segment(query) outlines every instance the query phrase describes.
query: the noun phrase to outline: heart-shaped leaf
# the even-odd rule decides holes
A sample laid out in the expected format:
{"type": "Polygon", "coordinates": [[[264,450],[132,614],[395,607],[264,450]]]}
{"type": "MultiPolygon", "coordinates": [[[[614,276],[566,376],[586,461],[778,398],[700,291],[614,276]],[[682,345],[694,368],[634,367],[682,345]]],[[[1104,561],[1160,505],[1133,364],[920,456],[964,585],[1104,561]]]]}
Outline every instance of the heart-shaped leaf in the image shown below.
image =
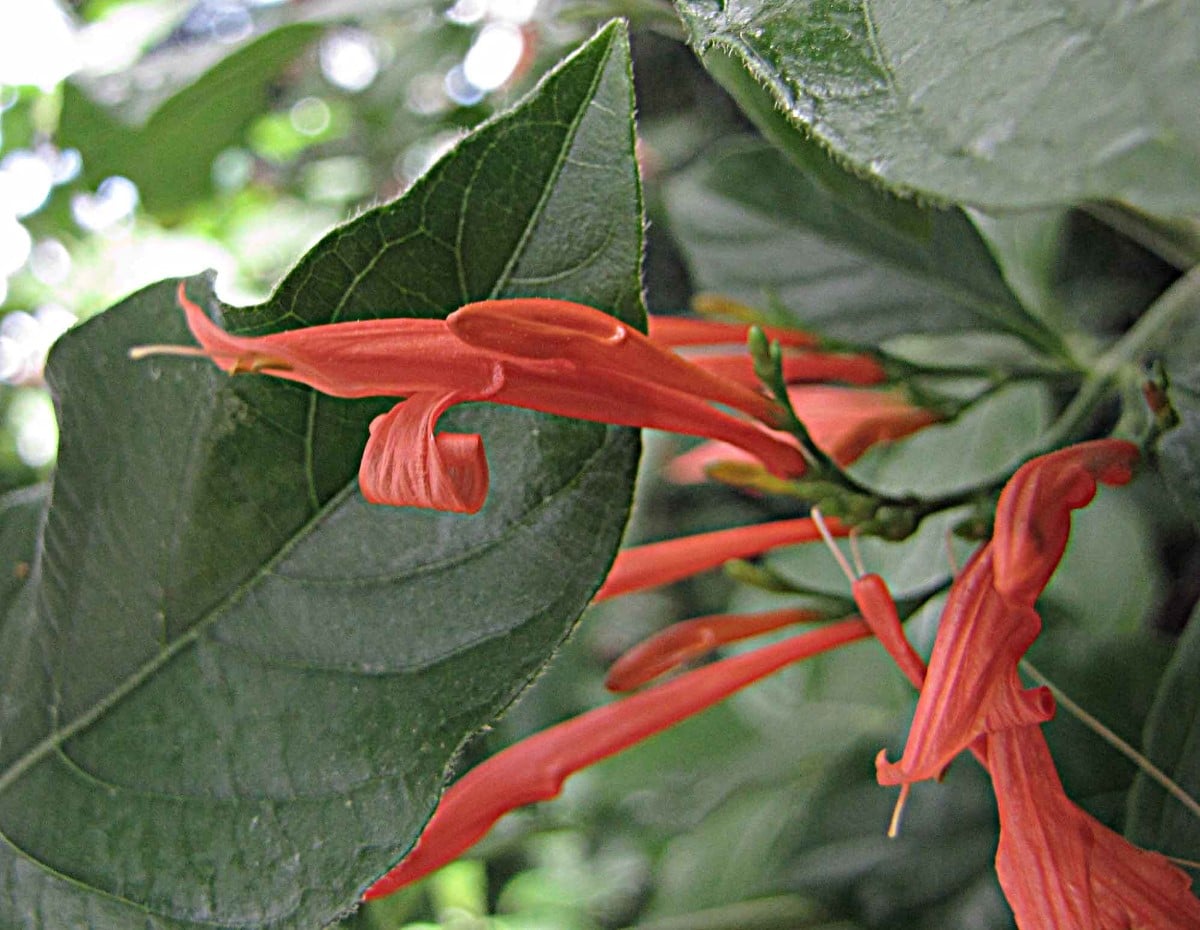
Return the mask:
{"type": "MultiPolygon", "coordinates": [[[[637,432],[480,404],[451,412],[451,427],[483,433],[493,475],[489,501],[476,518],[367,505],[357,492],[357,464],[371,419],[388,401],[335,401],[294,384],[256,376],[229,379],[203,359],[128,360],[133,344],[190,341],[174,299],[175,281],[144,290],[61,340],[48,370],[62,421],[59,465],[28,580],[9,592],[0,635],[0,927],[28,930],[159,928],[320,928],[350,908],[361,891],[408,850],[437,800],[448,762],[460,744],[512,701],[564,637],[606,572],[626,521],[638,448],[637,432]]],[[[468,137],[400,200],[362,215],[319,242],[262,307],[225,312],[227,326],[243,332],[370,317],[443,315],[469,300],[525,294],[584,300],[640,326],[641,201],[633,145],[630,63],[624,30],[612,23],[556,70],[517,108],[468,137]]],[[[202,281],[191,281],[189,295],[212,304],[202,281]]]]}
{"type": "MultiPolygon", "coordinates": [[[[1015,208],[1103,198],[1120,199],[1153,213],[1173,216],[1200,213],[1200,187],[1195,182],[1200,153],[1200,127],[1194,110],[1200,84],[1196,50],[1200,26],[1187,0],[1137,5],[1088,0],[1068,4],[1032,4],[1014,0],[949,5],[935,0],[778,3],[773,0],[676,0],[693,43],[719,79],[729,84],[725,58],[765,87],[799,132],[810,134],[860,169],[893,187],[980,206],[1015,208]]],[[[737,97],[745,82],[738,78],[729,87],[737,97]]],[[[751,116],[762,117],[762,107],[748,107],[751,116]]]]}

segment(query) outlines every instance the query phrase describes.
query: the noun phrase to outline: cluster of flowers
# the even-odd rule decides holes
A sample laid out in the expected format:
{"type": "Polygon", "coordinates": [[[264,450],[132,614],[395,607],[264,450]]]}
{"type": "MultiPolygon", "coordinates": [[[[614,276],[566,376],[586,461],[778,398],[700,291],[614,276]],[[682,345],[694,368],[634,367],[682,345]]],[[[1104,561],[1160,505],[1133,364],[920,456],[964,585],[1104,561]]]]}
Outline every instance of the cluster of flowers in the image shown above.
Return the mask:
{"type": "MultiPolygon", "coordinates": [[[[993,538],[974,554],[952,585],[928,667],[907,641],[891,595],[879,575],[850,576],[858,613],[763,647],[701,666],[530,737],[478,765],[449,788],[416,846],[400,864],[367,891],[368,898],[386,895],[458,857],[509,810],[557,795],[568,775],[673,725],[791,663],[874,635],[920,694],[908,741],[899,761],[877,758],[878,782],[904,786],[941,776],[954,757],[969,750],[990,773],[998,802],[1001,831],[995,866],[1021,930],[1188,930],[1200,927],[1200,901],[1190,891],[1190,878],[1163,856],[1134,846],[1076,806],[1064,792],[1040,726],[1054,715],[1054,699],[1046,689],[1023,689],[1016,665],[1042,628],[1034,606],[1065,551],[1073,511],[1091,502],[1099,484],[1120,485],[1130,480],[1139,450],[1127,441],[1104,439],[1068,447],[1031,460],[1016,471],[999,496],[993,538]]],[[[693,352],[694,347],[743,343],[746,326],[676,319],[653,320],[649,337],[592,308],[556,300],[524,299],[471,303],[442,320],[383,320],[318,326],[257,338],[233,337],[214,325],[180,288],[179,298],[201,350],[176,350],[206,355],[228,372],[259,372],[295,380],[336,396],[398,395],[407,398],[373,423],[359,474],[369,501],[475,513],[487,497],[486,461],[480,436],[434,434],[435,419],[455,402],[488,401],[622,425],[651,427],[711,439],[676,469],[684,479],[713,460],[750,456],[778,478],[798,478],[809,467],[804,448],[786,432],[780,406],[761,392],[744,351],[693,352]]],[[[886,374],[871,357],[821,353],[805,333],[769,332],[784,348],[783,369],[790,401],[823,452],[845,464],[876,443],[912,433],[937,417],[879,386],[886,374]]],[[[849,534],[849,526],[815,515],[629,548],[620,553],[596,601],[673,581],[775,548],[849,534]]],[[[619,659],[607,679],[612,690],[633,690],[724,644],[790,625],[830,619],[818,611],[787,609],[753,615],[710,615],[671,626],[619,659]]]]}

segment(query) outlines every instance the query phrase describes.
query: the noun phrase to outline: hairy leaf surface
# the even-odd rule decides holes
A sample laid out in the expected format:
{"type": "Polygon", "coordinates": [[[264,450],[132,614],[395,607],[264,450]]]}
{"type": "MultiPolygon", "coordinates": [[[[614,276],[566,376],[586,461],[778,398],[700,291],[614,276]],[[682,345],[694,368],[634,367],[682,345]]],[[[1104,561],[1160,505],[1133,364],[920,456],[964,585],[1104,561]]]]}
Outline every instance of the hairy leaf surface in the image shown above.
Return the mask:
{"type": "MultiPolygon", "coordinates": [[[[799,132],[810,133],[861,171],[893,187],[978,206],[1013,208],[1104,198],[1122,200],[1153,213],[1178,216],[1200,212],[1200,126],[1195,118],[1195,101],[1200,93],[1200,20],[1187,0],[1123,5],[1102,0],[1029,4],[1018,0],[948,4],[934,0],[676,0],[692,42],[703,56],[731,57],[768,91],[799,132]]],[[[713,72],[724,80],[726,71],[719,62],[713,72]]]]}

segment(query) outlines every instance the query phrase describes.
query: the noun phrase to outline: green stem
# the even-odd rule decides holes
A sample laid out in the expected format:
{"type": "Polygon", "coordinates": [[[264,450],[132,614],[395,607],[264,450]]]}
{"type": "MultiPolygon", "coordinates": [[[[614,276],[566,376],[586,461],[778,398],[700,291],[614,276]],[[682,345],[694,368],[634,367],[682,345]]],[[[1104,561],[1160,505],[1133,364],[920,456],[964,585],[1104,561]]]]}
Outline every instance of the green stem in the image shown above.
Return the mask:
{"type": "Polygon", "coordinates": [[[1088,426],[1101,402],[1108,397],[1126,369],[1162,342],[1170,327],[1186,314],[1200,312],[1200,265],[1181,277],[1159,297],[1126,333],[1095,361],[1090,373],[1073,399],[1041,441],[1042,450],[1051,451],[1078,439],[1088,426]]]}
{"type": "Polygon", "coordinates": [[[1026,659],[1022,659],[1019,664],[1022,671],[1052,692],[1057,702],[1081,722],[1131,761],[1144,773],[1180,802],[1187,810],[1200,820],[1200,802],[1190,796],[1187,792],[1140,752],[1076,703],[1026,659]]]}

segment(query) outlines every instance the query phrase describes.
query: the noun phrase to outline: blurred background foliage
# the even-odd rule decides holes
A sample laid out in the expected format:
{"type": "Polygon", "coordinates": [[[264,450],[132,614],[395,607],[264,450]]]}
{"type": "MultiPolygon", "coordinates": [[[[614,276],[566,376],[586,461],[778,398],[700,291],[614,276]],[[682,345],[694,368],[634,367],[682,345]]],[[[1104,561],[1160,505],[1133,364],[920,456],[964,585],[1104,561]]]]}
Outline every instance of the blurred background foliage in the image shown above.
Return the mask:
{"type": "MultiPolygon", "coordinates": [[[[151,281],[217,268],[219,294],[233,304],[259,299],[320,235],[365,206],[397,196],[466,130],[507,106],[602,19],[621,14],[631,20],[649,233],[645,283],[652,311],[684,310],[697,284],[685,259],[710,215],[694,182],[727,137],[744,137],[753,127],[695,60],[671,7],[656,0],[78,0],[66,6],[27,0],[0,11],[0,492],[35,483],[53,467],[57,430],[40,375],[48,345],[65,329],[151,281]]],[[[786,672],[640,748],[571,779],[562,800],[509,816],[473,857],[346,919],[344,927],[545,930],[1010,927],[994,875],[995,811],[984,775],[964,759],[941,786],[918,786],[898,842],[883,837],[893,797],[875,785],[871,760],[879,747],[899,748],[914,698],[872,643],[866,643],[786,672]]],[[[1195,535],[1149,476],[1127,492],[1106,492],[1077,519],[1084,526],[1045,601],[1048,631],[1031,657],[1124,737],[1136,743],[1170,649],[1144,631],[1178,632],[1192,609],[1199,575],[1195,535]],[[1086,648],[1071,634],[1088,610],[1086,648]]],[[[462,769],[507,743],[604,701],[603,671],[624,648],[671,620],[718,610],[770,606],[778,596],[717,575],[595,607],[557,660],[517,707],[463,755],[462,769]]],[[[1108,332],[1120,332],[1176,275],[1175,269],[1089,213],[1063,210],[1020,232],[1055,260],[1021,297],[1108,332]]],[[[1016,385],[961,421],[868,456],[859,467],[879,485],[971,479],[995,465],[972,437],[1003,436],[1009,451],[1044,428],[1056,398],[1016,385]],[[952,474],[931,474],[930,463],[946,463],[952,474]]],[[[753,521],[773,514],[775,504],[710,486],[672,487],[657,480],[657,468],[674,449],[659,436],[650,443],[632,541],[753,521]]],[[[1133,766],[1064,714],[1049,732],[1070,793],[1119,830],[1133,766]]],[[[867,547],[868,564],[904,591],[947,577],[941,525],[931,525],[915,545],[867,547]]],[[[827,553],[815,550],[771,567],[847,593],[827,553]]],[[[914,621],[929,644],[937,601],[914,621]]]]}

